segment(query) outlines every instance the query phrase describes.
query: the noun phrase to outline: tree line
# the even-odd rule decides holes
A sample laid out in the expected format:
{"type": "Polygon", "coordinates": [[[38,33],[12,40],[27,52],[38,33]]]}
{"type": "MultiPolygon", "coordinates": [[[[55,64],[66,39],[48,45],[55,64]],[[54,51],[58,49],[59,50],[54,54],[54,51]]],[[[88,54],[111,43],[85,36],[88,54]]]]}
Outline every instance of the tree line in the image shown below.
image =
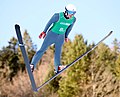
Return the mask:
{"type": "MultiPolygon", "coordinates": [[[[118,97],[120,90],[120,83],[119,85],[120,79],[120,43],[117,39],[113,39],[112,47],[110,47],[104,43],[101,43],[98,47],[68,69],[60,76],[55,79],[48,85],[44,88],[43,89],[47,91],[48,89],[50,93],[46,93],[47,97],[52,93],[54,93],[59,97],[108,97],[112,95],[112,97],[118,97]]],[[[22,54],[20,50],[18,40],[14,37],[12,37],[8,43],[9,45],[5,47],[4,46],[0,52],[0,80],[5,79],[5,81],[13,82],[12,81],[12,79],[17,75],[19,71],[26,73],[24,61],[22,57],[22,54]]],[[[76,35],[73,41],[69,41],[69,42],[64,44],[62,53],[62,57],[61,61],[63,65],[65,65],[70,63],[76,59],[77,57],[81,55],[95,45],[95,43],[89,44],[84,39],[82,35],[76,35]]],[[[36,51],[36,45],[34,45],[31,38],[27,30],[23,33],[23,38],[26,50],[29,58],[31,62],[31,59],[36,51]]],[[[53,74],[53,70],[51,70],[46,78],[46,79],[52,76],[53,74]]],[[[49,48],[54,52],[54,45],[49,48]]],[[[1,84],[0,84],[1,87],[3,85],[1,84]]]]}

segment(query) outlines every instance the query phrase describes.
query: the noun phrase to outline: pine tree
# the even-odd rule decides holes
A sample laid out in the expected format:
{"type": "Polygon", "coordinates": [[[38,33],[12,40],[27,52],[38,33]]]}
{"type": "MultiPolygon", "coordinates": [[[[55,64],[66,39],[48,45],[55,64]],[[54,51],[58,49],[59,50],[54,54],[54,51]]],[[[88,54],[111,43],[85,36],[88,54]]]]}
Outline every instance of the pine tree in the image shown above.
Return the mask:
{"type": "Polygon", "coordinates": [[[18,60],[17,51],[17,46],[16,48],[17,44],[17,39],[13,37],[12,37],[9,42],[9,45],[7,47],[3,47],[3,48],[1,52],[2,52],[0,60],[1,62],[1,67],[0,65],[2,72],[3,70],[2,74],[4,75],[4,77],[11,81],[12,79],[17,73],[20,68],[20,66],[18,62],[19,58],[18,60]],[[6,72],[4,72],[5,70],[6,72]],[[7,68],[7,71],[6,70],[7,68]]]}
{"type": "Polygon", "coordinates": [[[23,42],[24,40],[26,50],[28,54],[29,59],[31,60],[33,55],[35,54],[36,50],[36,45],[34,45],[30,36],[28,32],[27,31],[26,29],[23,35],[23,42]]]}
{"type": "Polygon", "coordinates": [[[115,74],[119,79],[120,81],[120,54],[119,54],[117,59],[115,63],[115,67],[114,70],[115,74]]]}
{"type": "MultiPolygon", "coordinates": [[[[67,75],[63,78],[62,79],[60,82],[60,87],[58,91],[60,97],[75,97],[76,94],[76,96],[80,94],[81,94],[82,90],[82,89],[81,85],[85,83],[86,83],[87,77],[86,72],[87,68],[86,68],[88,64],[86,64],[85,60],[87,60],[87,58],[85,57],[76,63],[66,71],[67,75]]],[[[64,52],[63,62],[66,64],[68,64],[75,60],[78,57],[84,53],[87,49],[87,47],[85,43],[82,35],[76,35],[75,40],[73,42],[69,42],[69,43],[65,45],[68,45],[64,47],[66,47],[65,50],[66,51],[67,51],[66,53],[64,52]]]]}
{"type": "MultiPolygon", "coordinates": [[[[27,31],[26,29],[25,32],[23,34],[23,42],[25,46],[26,51],[29,59],[30,62],[32,58],[36,51],[36,47],[33,43],[31,38],[28,32],[27,31]]],[[[25,69],[25,64],[23,58],[22,53],[20,49],[20,47],[18,47],[18,51],[19,63],[20,61],[22,71],[26,70],[25,69]]]]}
{"type": "Polygon", "coordinates": [[[115,55],[119,54],[120,52],[120,42],[117,42],[119,41],[115,38],[112,44],[113,44],[113,51],[115,55]]]}
{"type": "Polygon", "coordinates": [[[94,83],[93,92],[93,96],[98,97],[96,96],[102,97],[104,94],[104,96],[109,94],[110,95],[114,93],[114,92],[118,90],[116,90],[117,81],[112,72],[112,68],[114,68],[111,66],[115,65],[114,62],[114,56],[111,50],[108,46],[103,43],[101,43],[94,51],[94,55],[92,55],[91,61],[92,61],[91,65],[92,69],[92,73],[91,71],[93,77],[92,82],[94,83]],[[113,81],[114,81],[114,83],[110,82],[113,81]],[[111,87],[109,86],[111,83],[111,87]],[[113,87],[114,86],[116,87],[113,87]],[[111,88],[108,88],[109,87],[111,88]]]}
{"type": "Polygon", "coordinates": [[[113,71],[115,75],[119,78],[120,78],[120,41],[119,43],[117,39],[116,38],[113,42],[113,53],[114,57],[115,61],[114,59],[115,62],[113,66],[111,67],[113,67],[113,71]]]}
{"type": "MultiPolygon", "coordinates": [[[[3,48],[0,52],[0,57],[1,55],[0,60],[0,67],[1,71],[0,75],[1,75],[5,78],[6,78],[11,81],[14,76],[16,75],[19,70],[25,71],[23,70],[25,70],[25,66],[22,54],[20,49],[18,43],[17,39],[14,37],[12,37],[8,43],[10,44],[8,46],[4,47],[3,48]]],[[[26,49],[29,54],[29,58],[31,59],[35,52],[34,46],[30,37],[28,33],[26,32],[28,31],[25,31],[24,36],[25,41],[25,45],[26,49]]]]}

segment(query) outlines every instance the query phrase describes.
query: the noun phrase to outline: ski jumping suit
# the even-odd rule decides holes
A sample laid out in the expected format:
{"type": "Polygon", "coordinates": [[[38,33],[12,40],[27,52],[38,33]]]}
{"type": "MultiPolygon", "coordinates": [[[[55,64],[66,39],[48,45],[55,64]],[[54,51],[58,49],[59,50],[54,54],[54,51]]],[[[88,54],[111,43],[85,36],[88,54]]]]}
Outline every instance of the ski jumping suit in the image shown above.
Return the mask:
{"type": "Polygon", "coordinates": [[[61,61],[60,63],[61,57],[62,45],[63,45],[65,38],[67,38],[69,33],[71,30],[76,20],[76,19],[73,15],[70,19],[66,19],[63,12],[59,12],[61,13],[55,13],[51,18],[47,24],[43,32],[45,32],[46,33],[47,31],[47,35],[46,36],[40,49],[41,50],[38,50],[32,59],[31,64],[35,65],[33,66],[36,67],[36,65],[41,58],[44,53],[50,45],[54,43],[55,45],[54,61],[55,70],[58,71],[58,66],[61,65],[61,61]],[[50,29],[49,27],[52,25],[52,26],[50,29]]]}

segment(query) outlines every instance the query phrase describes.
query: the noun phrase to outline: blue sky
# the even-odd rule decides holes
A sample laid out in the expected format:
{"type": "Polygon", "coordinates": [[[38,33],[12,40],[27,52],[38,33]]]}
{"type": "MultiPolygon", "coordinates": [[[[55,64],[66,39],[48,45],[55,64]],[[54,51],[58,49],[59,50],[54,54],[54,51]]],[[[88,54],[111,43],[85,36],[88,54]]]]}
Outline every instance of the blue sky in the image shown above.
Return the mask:
{"type": "Polygon", "coordinates": [[[3,46],[7,46],[8,44],[8,42],[13,36],[16,37],[14,26],[16,23],[20,25],[21,27],[21,32],[23,33],[25,30],[26,29],[29,33],[31,37],[34,44],[37,44],[37,46],[39,49],[43,41],[43,39],[39,39],[38,37],[39,35],[43,30],[46,24],[53,14],[57,12],[61,12],[64,11],[64,6],[70,3],[71,3],[75,5],[77,9],[77,12],[75,16],[76,16],[77,20],[69,36],[70,39],[74,39],[74,36],[77,34],[82,34],[85,40],[87,40],[89,44],[90,43],[94,42],[96,43],[103,37],[108,34],[112,29],[114,33],[106,40],[103,42],[111,46],[114,39],[117,38],[119,42],[120,40],[120,0],[70,0],[72,1],[68,0],[0,0],[0,50],[3,46]]]}

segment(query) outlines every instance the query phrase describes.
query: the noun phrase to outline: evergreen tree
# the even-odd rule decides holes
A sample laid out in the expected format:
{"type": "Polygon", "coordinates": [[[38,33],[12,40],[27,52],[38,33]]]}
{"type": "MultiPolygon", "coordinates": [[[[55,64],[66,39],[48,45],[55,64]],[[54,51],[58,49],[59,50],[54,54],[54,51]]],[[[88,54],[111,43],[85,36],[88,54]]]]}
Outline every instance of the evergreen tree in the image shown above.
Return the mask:
{"type": "Polygon", "coordinates": [[[28,32],[27,31],[26,29],[23,35],[23,42],[24,40],[26,50],[28,54],[29,59],[31,60],[36,51],[36,45],[34,45],[30,36],[28,32]]]}
{"type": "Polygon", "coordinates": [[[112,52],[114,56],[114,60],[115,58],[114,62],[115,62],[113,66],[112,65],[113,69],[113,73],[119,78],[120,78],[120,41],[119,43],[117,39],[116,38],[113,42],[113,52],[112,52]]]}
{"type": "MultiPolygon", "coordinates": [[[[0,72],[1,70],[0,75],[5,78],[6,78],[11,81],[13,77],[17,74],[18,71],[22,69],[23,72],[25,69],[25,65],[24,63],[22,54],[20,49],[18,43],[17,39],[14,37],[12,37],[8,43],[9,43],[9,45],[5,47],[4,46],[0,52],[0,57],[1,55],[0,60],[0,72]]],[[[26,30],[24,34],[24,38],[23,40],[25,41],[25,45],[26,49],[29,54],[28,54],[30,59],[31,59],[35,52],[34,46],[30,37],[28,33],[27,32],[26,30]]]]}
{"type": "MultiPolygon", "coordinates": [[[[111,69],[112,71],[112,67],[114,64],[114,55],[113,55],[111,50],[108,46],[103,43],[101,43],[94,51],[93,55],[90,57],[92,57],[91,60],[92,64],[91,62],[91,66],[92,72],[91,70],[92,76],[92,82],[95,83],[96,83],[93,88],[93,96],[98,97],[98,96],[101,97],[104,95],[107,95],[105,94],[112,92],[108,90],[110,89],[105,89],[108,88],[109,82],[111,85],[110,80],[113,76],[114,77],[112,74],[111,69]]],[[[113,89],[114,91],[114,86],[113,89]]]]}
{"type": "Polygon", "coordinates": [[[1,56],[0,60],[1,62],[0,67],[2,71],[1,74],[9,80],[11,81],[12,79],[17,73],[20,68],[20,66],[18,62],[17,50],[16,45],[17,47],[17,41],[14,37],[12,38],[11,38],[9,42],[9,46],[5,47],[4,46],[1,52],[1,56]]]}
{"type": "MultiPolygon", "coordinates": [[[[26,29],[25,32],[23,34],[23,42],[25,46],[26,51],[29,59],[30,62],[32,58],[36,51],[36,47],[33,43],[31,38],[28,32],[27,31],[26,29]]],[[[19,63],[20,61],[22,71],[26,70],[25,69],[25,65],[24,61],[21,50],[20,51],[20,47],[19,46],[18,51],[19,63]]]]}
{"type": "MultiPolygon", "coordinates": [[[[95,79],[95,77],[97,74],[100,68],[104,67],[106,67],[110,69],[111,69],[114,63],[114,56],[111,51],[111,50],[108,46],[103,43],[102,43],[92,52],[91,59],[91,68],[93,75],[93,81],[96,81],[97,80],[97,76],[95,79]]],[[[104,70],[106,68],[102,69],[104,70]]]]}
{"type": "Polygon", "coordinates": [[[113,51],[115,55],[119,54],[120,52],[120,42],[117,42],[119,41],[115,38],[112,44],[113,44],[113,51]]]}
{"type": "Polygon", "coordinates": [[[7,48],[3,47],[1,51],[0,52],[1,57],[0,58],[0,69],[1,73],[0,71],[0,77],[4,78],[8,77],[10,72],[9,65],[8,66],[9,62],[9,60],[8,62],[9,57],[12,53],[12,51],[7,48]]]}
{"type": "Polygon", "coordinates": [[[118,56],[118,57],[115,63],[115,67],[114,70],[115,74],[119,79],[120,81],[120,52],[118,56]]]}
{"type": "MultiPolygon", "coordinates": [[[[60,82],[60,87],[58,91],[60,97],[74,97],[80,94],[81,94],[82,90],[82,87],[79,87],[83,84],[86,83],[87,77],[88,79],[86,72],[88,64],[85,63],[88,61],[85,62],[86,59],[87,61],[87,57],[85,57],[76,63],[66,71],[67,75],[62,78],[62,80],[60,82]]],[[[66,43],[67,46],[63,46],[66,47],[65,50],[66,51],[67,51],[66,53],[64,52],[63,62],[66,64],[68,64],[75,60],[75,59],[81,55],[85,52],[86,52],[87,48],[86,44],[85,43],[82,35],[76,35],[75,40],[71,43],[70,41],[67,45],[66,43]]]]}

